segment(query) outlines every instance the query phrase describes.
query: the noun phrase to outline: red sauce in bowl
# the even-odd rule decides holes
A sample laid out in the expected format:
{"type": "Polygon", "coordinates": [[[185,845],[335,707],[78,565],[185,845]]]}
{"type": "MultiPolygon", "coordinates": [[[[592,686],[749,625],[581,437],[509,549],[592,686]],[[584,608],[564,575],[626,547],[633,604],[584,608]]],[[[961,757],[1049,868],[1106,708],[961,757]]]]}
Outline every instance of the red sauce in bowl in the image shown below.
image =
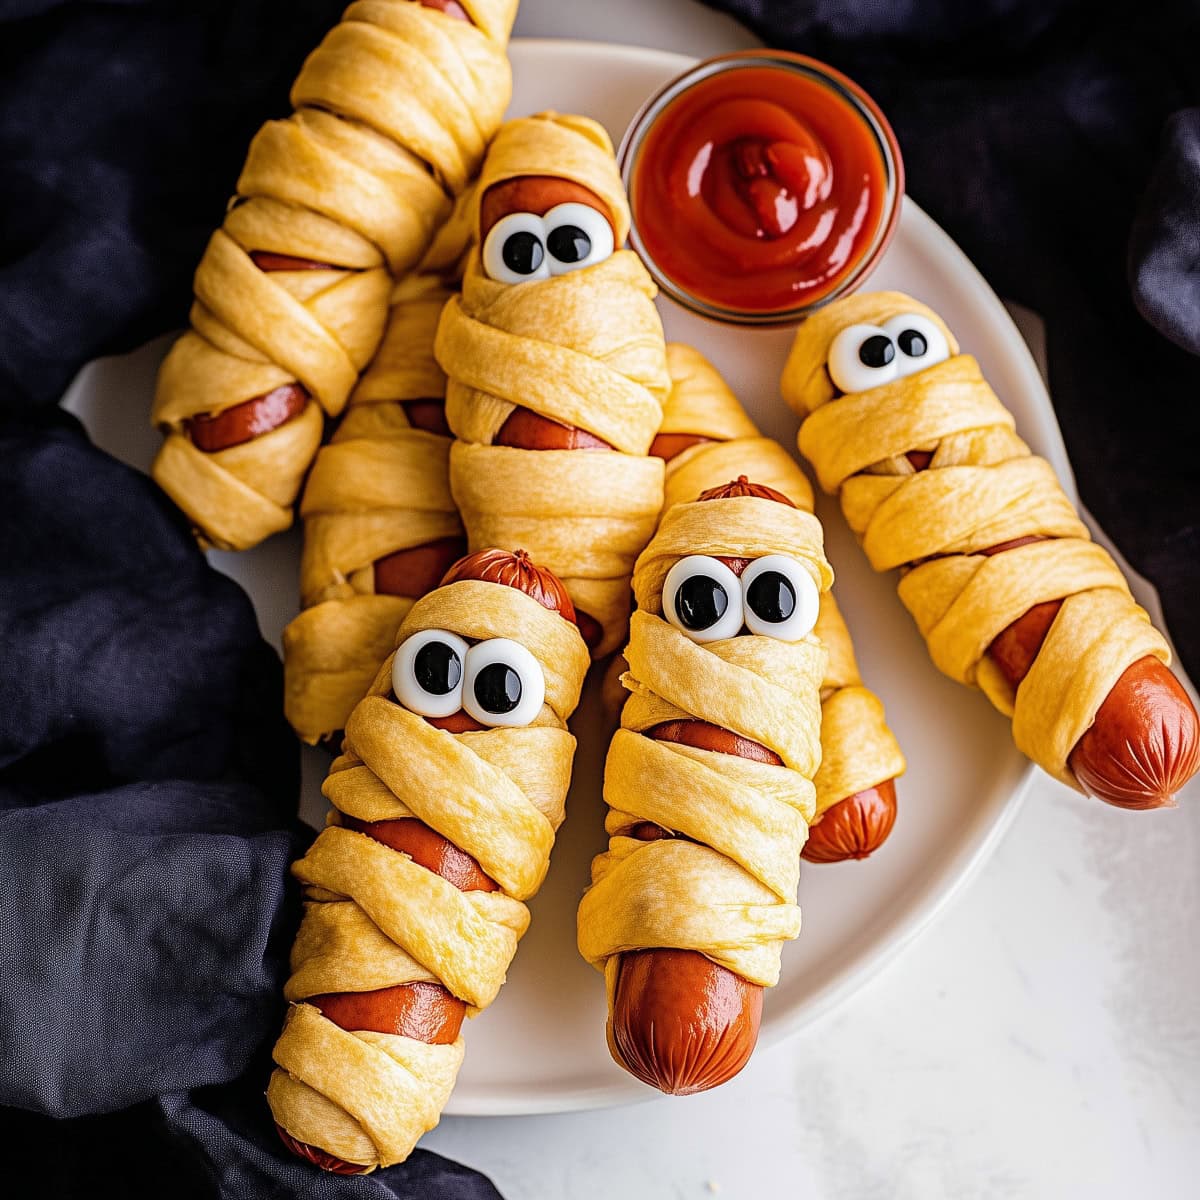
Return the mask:
{"type": "Polygon", "coordinates": [[[894,135],[874,103],[849,80],[814,60],[774,51],[725,56],[699,65],[669,86],[645,108],[627,137],[622,153],[634,219],[634,244],[665,292],[705,315],[752,323],[789,320],[860,283],[886,245],[897,218],[903,186],[902,167],[894,135]]]}

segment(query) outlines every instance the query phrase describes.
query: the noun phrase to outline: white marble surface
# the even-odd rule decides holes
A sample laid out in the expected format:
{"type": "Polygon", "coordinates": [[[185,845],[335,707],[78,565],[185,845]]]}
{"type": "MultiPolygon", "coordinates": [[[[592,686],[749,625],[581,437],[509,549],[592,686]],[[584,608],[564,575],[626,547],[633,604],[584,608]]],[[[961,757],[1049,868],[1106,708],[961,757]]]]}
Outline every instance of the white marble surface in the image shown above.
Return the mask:
{"type": "MultiPolygon", "coordinates": [[[[994,857],[954,905],[908,950],[840,1008],[791,1039],[757,1056],[744,1074],[717,1092],[684,1100],[658,1099],[630,1108],[523,1118],[447,1118],[424,1144],[488,1171],[509,1200],[652,1200],[716,1196],[739,1200],[781,1195],[800,1200],[922,1200],[1013,1197],[1178,1198],[1200,1196],[1200,882],[1200,788],[1193,786],[1178,811],[1131,815],[1082,799],[1042,776],[994,857]]],[[[516,30],[521,35],[627,41],[704,56],[757,43],[735,23],[688,0],[523,0],[516,30]]]]}

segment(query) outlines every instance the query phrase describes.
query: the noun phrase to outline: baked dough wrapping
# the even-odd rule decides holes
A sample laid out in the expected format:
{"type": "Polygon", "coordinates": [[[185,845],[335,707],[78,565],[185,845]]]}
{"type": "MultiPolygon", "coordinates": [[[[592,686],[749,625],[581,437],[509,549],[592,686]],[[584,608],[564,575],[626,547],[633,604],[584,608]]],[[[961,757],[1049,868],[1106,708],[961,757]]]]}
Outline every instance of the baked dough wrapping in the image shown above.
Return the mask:
{"type": "MultiPolygon", "coordinates": [[[[447,375],[447,417],[457,440],[450,454],[451,486],[473,550],[485,546],[522,547],[563,580],[577,608],[600,623],[604,633],[592,652],[597,658],[620,647],[629,610],[629,578],[634,560],[653,532],[662,501],[662,462],[646,455],[660,424],[669,384],[661,322],[654,306],[656,288],[635,254],[619,249],[600,263],[544,280],[508,285],[486,277],[477,252],[471,255],[460,296],[447,303],[437,332],[436,355],[447,375]],[[491,444],[516,406],[602,437],[614,450],[531,450],[491,444]]],[[[618,246],[628,228],[628,208],[607,133],[588,118],[545,114],[506,123],[485,158],[478,193],[516,175],[553,175],[584,184],[607,202],[617,223],[618,246]]]]}
{"type": "Polygon", "coordinates": [[[812,780],[820,763],[820,690],[828,654],[812,633],[793,643],[755,634],[699,644],[663,618],[663,584],[673,564],[691,554],[751,557],[784,553],[798,560],[823,592],[833,578],[823,553],[821,525],[813,515],[766,499],[744,496],[673,505],[637,563],[633,578],[637,607],[631,619],[623,684],[630,694],[607,757],[604,786],[608,848],[592,862],[592,881],[578,911],[578,944],[584,959],[604,972],[611,1006],[620,953],[659,947],[695,950],[753,983],[771,987],[778,981],[781,944],[800,933],[800,913],[796,900],[800,853],[817,804],[812,780]],[[740,734],[774,751],[783,761],[779,766],[646,737],[640,732],[662,722],[696,718],[740,734]],[[640,821],[650,821],[684,836],[642,842],[629,834],[640,821]]]}
{"type": "Polygon", "coordinates": [[[488,140],[499,125],[512,88],[505,46],[516,0],[463,0],[474,24],[406,0],[356,0],[305,63],[291,91],[292,116],[265,124],[252,142],[225,220],[211,239],[195,275],[191,328],[173,347],[161,369],[151,417],[167,437],[151,469],[154,478],[189,517],[206,545],[243,550],[290,525],[295,498],[321,439],[324,415],[337,416],[383,334],[393,280],[417,266],[481,159],[488,140]],[[200,449],[189,435],[189,423],[284,388],[301,389],[301,413],[268,432],[213,452],[200,449]],[[327,265],[320,269],[260,269],[252,256],[258,252],[327,265]]]}
{"type": "Polygon", "coordinates": [[[397,629],[416,597],[376,593],[374,563],[387,555],[447,538],[461,538],[464,534],[449,487],[448,460],[451,438],[411,426],[403,401],[443,398],[446,380],[433,357],[433,338],[439,314],[452,290],[434,275],[413,275],[396,285],[387,331],[374,360],[351,395],[349,406],[330,444],[319,450],[299,508],[306,527],[301,567],[301,613],[283,631],[286,717],[303,741],[313,743],[343,729],[352,708],[366,692],[395,643],[397,629]]]}
{"type": "Polygon", "coordinates": [[[275,1120],[291,1137],[365,1168],[402,1161],[441,1115],[463,1055],[462,1035],[451,1045],[432,1045],[401,1035],[343,1030],[306,999],[333,992],[369,991],[417,981],[439,983],[476,1013],[494,1000],[529,919],[526,903],[544,879],[555,832],[561,822],[575,742],[565,723],[576,705],[589,659],[575,626],[517,589],[466,579],[440,588],[415,603],[400,627],[398,644],[422,629],[444,629],[467,639],[514,638],[532,652],[546,677],[545,705],[531,726],[450,734],[390,699],[392,656],[347,722],[345,749],[325,780],[324,791],[334,806],[327,827],[292,870],[306,888],[305,915],[292,952],[292,973],[284,991],[292,1006],[278,1044],[268,1097],[275,1120]],[[499,891],[463,891],[410,858],[343,824],[343,816],[369,821],[416,817],[466,852],[499,884],[499,891]]]}
{"type": "Polygon", "coordinates": [[[951,331],[931,309],[902,293],[856,294],[820,310],[800,327],[780,383],[785,400],[802,418],[799,449],[811,461],[825,490],[839,495],[844,514],[877,571],[900,566],[899,596],[916,620],[936,665],[953,679],[980,688],[1010,719],[1019,749],[1061,782],[1080,790],[1067,759],[1124,669],[1149,654],[1169,664],[1168,644],[1133,599],[1121,571],[1108,553],[1094,543],[1046,460],[1034,456],[1016,433],[1014,419],[989,386],[973,356],[961,354],[951,331]],[[826,365],[835,336],[852,325],[876,326],[911,313],[930,322],[945,337],[949,356],[923,370],[847,395],[838,395],[826,365]],[[1030,670],[1014,692],[986,651],[996,637],[1034,605],[1060,599],[1064,601],[1030,670]],[[932,452],[928,470],[917,471],[906,456],[911,451],[932,452]],[[1046,539],[985,556],[987,549],[1030,536],[1046,539]]]}
{"type": "MultiPolygon", "coordinates": [[[[777,442],[761,435],[717,370],[693,347],[669,342],[668,359],[673,387],[664,410],[663,433],[702,435],[710,440],[685,448],[666,463],[665,507],[695,499],[704,491],[742,476],[785,494],[800,510],[814,512],[812,486],[791,455],[777,442]]],[[[886,722],[882,702],[862,681],[848,628],[831,591],[823,592],[815,633],[830,654],[822,685],[821,764],[814,781],[816,788],[815,824],[830,807],[846,798],[904,774],[906,763],[899,746],[886,722]]]]}

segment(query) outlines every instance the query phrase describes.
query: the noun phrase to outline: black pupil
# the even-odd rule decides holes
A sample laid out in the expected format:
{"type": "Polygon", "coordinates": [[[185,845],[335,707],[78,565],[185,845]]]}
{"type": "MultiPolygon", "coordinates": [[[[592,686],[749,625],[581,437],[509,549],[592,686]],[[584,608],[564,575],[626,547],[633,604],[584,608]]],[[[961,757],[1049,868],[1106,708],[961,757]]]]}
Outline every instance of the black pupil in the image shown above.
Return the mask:
{"type": "Polygon", "coordinates": [[[866,339],[859,348],[859,358],[864,365],[871,368],[879,368],[887,365],[892,362],[895,356],[895,346],[890,337],[882,334],[875,334],[866,339]]]}
{"type": "Polygon", "coordinates": [[[708,576],[698,574],[686,579],[677,590],[675,600],[676,612],[683,626],[689,630],[700,631],[710,628],[722,617],[728,606],[728,597],[725,590],[718,581],[708,576]]]}
{"type": "Polygon", "coordinates": [[[428,694],[440,696],[450,693],[459,683],[462,667],[457,653],[447,643],[433,641],[421,647],[414,660],[414,675],[419,686],[428,694]]]}
{"type": "Polygon", "coordinates": [[[919,332],[912,329],[906,329],[899,334],[897,340],[901,350],[909,357],[919,357],[924,355],[928,348],[927,339],[919,332]]]}
{"type": "Polygon", "coordinates": [[[796,606],[796,593],[791,581],[779,571],[765,571],[750,582],[747,592],[747,605],[762,620],[771,623],[782,623],[792,616],[796,606]]]}
{"type": "Polygon", "coordinates": [[[536,235],[528,231],[518,231],[508,236],[505,240],[502,251],[503,261],[511,270],[519,274],[528,275],[536,271],[543,261],[544,253],[541,241],[536,235]]]}
{"type": "Polygon", "coordinates": [[[484,711],[496,714],[504,714],[513,711],[520,702],[522,691],[521,679],[517,671],[506,663],[492,663],[482,669],[475,678],[474,689],[476,700],[484,711]]]}
{"type": "Polygon", "coordinates": [[[566,224],[557,227],[550,232],[547,239],[547,244],[550,254],[558,261],[564,263],[576,263],[585,259],[591,251],[591,241],[586,232],[577,226],[566,224]]]}

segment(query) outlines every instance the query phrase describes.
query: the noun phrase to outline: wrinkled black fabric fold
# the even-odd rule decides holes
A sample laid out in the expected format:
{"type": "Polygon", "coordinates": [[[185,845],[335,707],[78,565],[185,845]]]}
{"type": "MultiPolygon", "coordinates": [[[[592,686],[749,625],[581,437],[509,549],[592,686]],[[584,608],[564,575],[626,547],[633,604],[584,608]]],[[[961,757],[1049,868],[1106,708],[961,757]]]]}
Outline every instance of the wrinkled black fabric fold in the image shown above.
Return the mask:
{"type": "Polygon", "coordinates": [[[1200,308],[1200,140],[1194,108],[1200,101],[1200,6],[1189,0],[1146,5],[1088,3],[1084,0],[980,0],[958,4],[893,4],[867,0],[704,0],[740,18],[768,43],[825,59],[857,80],[879,101],[895,128],[906,160],[908,193],[952,235],[1000,295],[1032,308],[1046,320],[1051,394],[1081,495],[1088,509],[1132,565],[1158,587],[1169,629],[1191,676],[1200,679],[1200,481],[1192,451],[1200,435],[1200,308]]]}
{"type": "Polygon", "coordinates": [[[0,420],[0,1092],[0,1126],[23,1163],[42,1194],[62,1197],[144,1195],[151,1190],[189,1197],[427,1197],[431,1200],[496,1200],[487,1179],[426,1152],[367,1181],[328,1176],[289,1154],[275,1135],[263,1092],[270,1072],[269,1051],[283,1018],[282,984],[299,915],[299,893],[287,870],[314,835],[296,820],[299,754],[282,715],[282,671],[241,588],[209,566],[181,516],[146,477],[92,447],[72,417],[53,410],[0,420]]]}

